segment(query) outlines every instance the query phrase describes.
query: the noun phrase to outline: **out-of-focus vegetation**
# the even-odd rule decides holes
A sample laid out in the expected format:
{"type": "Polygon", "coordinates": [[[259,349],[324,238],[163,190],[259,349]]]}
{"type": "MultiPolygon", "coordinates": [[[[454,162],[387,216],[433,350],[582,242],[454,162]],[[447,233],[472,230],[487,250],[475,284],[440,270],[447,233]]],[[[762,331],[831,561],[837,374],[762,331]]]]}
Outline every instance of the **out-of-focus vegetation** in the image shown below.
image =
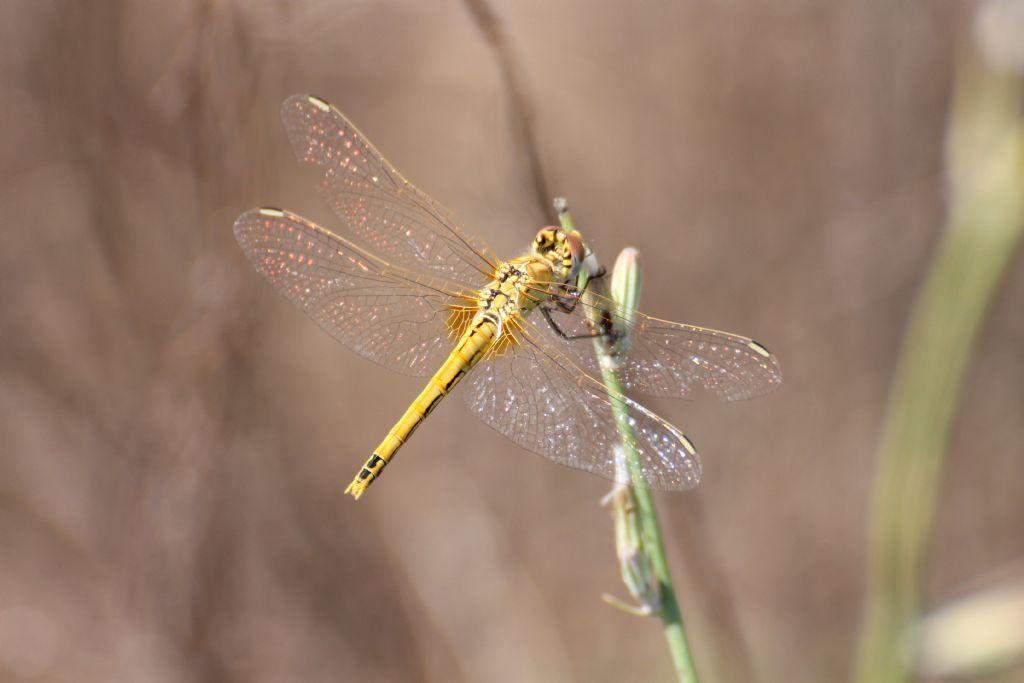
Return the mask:
{"type": "MultiPolygon", "coordinates": [[[[329,339],[254,274],[230,235],[233,218],[253,205],[284,205],[336,228],[309,175],[294,161],[277,117],[280,101],[293,92],[313,92],[339,105],[404,173],[503,254],[517,253],[552,215],[538,209],[537,164],[551,193],[568,195],[589,244],[605,256],[630,243],[645,256],[645,312],[751,335],[779,357],[786,381],[772,396],[733,405],[652,401],[652,407],[693,436],[704,456],[704,481],[694,492],[656,497],[677,593],[702,681],[849,681],[858,655],[864,596],[882,594],[865,558],[871,497],[879,441],[889,453],[899,432],[889,416],[908,382],[943,382],[951,390],[930,397],[935,448],[915,471],[899,473],[901,529],[916,538],[882,579],[899,590],[899,619],[865,623],[890,630],[927,613],[914,659],[876,659],[933,679],[968,670],[933,655],[954,600],[1012,593],[970,592],[973,580],[1023,557],[1024,329],[1024,268],[1008,234],[976,251],[973,235],[1013,207],[985,197],[1014,159],[1008,126],[1019,126],[1019,96],[1002,66],[995,86],[989,70],[1018,54],[1013,21],[988,19],[985,27],[1010,30],[1010,39],[965,70],[958,56],[974,34],[978,5],[950,0],[799,2],[494,2],[485,16],[459,2],[99,3],[19,0],[1,4],[0,206],[4,215],[0,291],[0,679],[45,681],[318,680],[529,681],[666,680],[673,674],[658,624],[612,610],[599,597],[620,585],[607,513],[599,504],[608,483],[527,455],[475,420],[453,399],[431,416],[381,483],[356,506],[341,496],[350,476],[421,384],[359,359],[329,339]],[[531,105],[538,158],[526,155],[492,36],[496,19],[531,105]],[[919,348],[931,371],[907,372],[908,345],[925,333],[931,291],[964,314],[919,348]],[[935,263],[954,265],[957,281],[936,291],[935,263]],[[974,343],[937,351],[956,336],[974,343]]],[[[1021,674],[1005,656],[997,669],[1007,681],[1021,674]]]]}
{"type": "MultiPolygon", "coordinates": [[[[866,618],[863,627],[858,679],[862,683],[882,683],[908,681],[919,643],[918,630],[928,549],[941,492],[949,437],[982,326],[1024,233],[1024,52],[1015,64],[994,64],[982,56],[985,47],[992,53],[1001,41],[1024,42],[1024,3],[992,2],[983,8],[979,29],[982,51],[965,39],[958,67],[959,76],[947,144],[947,173],[950,190],[949,213],[943,236],[914,308],[898,366],[880,450],[873,501],[866,618]],[[998,11],[1001,35],[989,35],[984,29],[998,11]]],[[[974,648],[973,639],[966,633],[960,641],[947,641],[940,653],[931,639],[928,659],[956,659],[955,647],[974,648]]],[[[972,627],[983,633],[986,625],[979,618],[972,627]]]]}

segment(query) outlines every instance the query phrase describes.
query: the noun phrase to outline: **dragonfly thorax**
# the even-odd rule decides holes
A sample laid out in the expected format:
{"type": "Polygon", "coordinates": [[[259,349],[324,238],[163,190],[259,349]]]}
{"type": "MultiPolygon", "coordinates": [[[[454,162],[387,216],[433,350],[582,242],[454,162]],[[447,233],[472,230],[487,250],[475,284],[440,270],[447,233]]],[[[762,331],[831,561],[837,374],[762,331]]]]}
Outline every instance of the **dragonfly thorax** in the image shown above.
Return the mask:
{"type": "Polygon", "coordinates": [[[561,282],[553,276],[552,262],[535,254],[500,263],[495,272],[495,278],[478,293],[478,318],[488,317],[498,324],[499,329],[504,328],[506,321],[518,315],[525,314],[550,297],[549,285],[554,282],[561,282]]]}

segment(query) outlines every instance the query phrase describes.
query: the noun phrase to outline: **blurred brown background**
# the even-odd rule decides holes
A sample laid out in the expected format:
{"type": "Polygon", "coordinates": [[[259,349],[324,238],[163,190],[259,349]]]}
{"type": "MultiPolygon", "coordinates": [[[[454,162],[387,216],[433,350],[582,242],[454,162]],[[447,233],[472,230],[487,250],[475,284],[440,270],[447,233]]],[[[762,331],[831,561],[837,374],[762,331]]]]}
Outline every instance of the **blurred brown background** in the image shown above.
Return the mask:
{"type": "MultiPolygon", "coordinates": [[[[254,205],[280,205],[335,227],[311,174],[294,161],[277,114],[288,94],[310,91],[338,105],[405,174],[504,254],[515,253],[553,216],[539,208],[494,53],[460,2],[55,2],[17,0],[0,5],[2,247],[0,273],[0,679],[52,681],[668,681],[672,667],[656,621],[632,618],[603,604],[601,592],[622,594],[603,497],[608,483],[525,454],[450,400],[425,425],[384,480],[358,504],[341,495],[345,484],[422,385],[347,352],[274,292],[249,266],[230,232],[235,216],[254,205]]],[[[695,492],[657,496],[698,666],[707,681],[830,681],[848,678],[862,600],[866,514],[874,453],[902,332],[944,219],[943,145],[957,44],[965,38],[973,5],[951,1],[595,2],[591,0],[494,4],[533,104],[539,146],[552,191],[569,196],[577,223],[606,263],[626,244],[640,248],[645,264],[644,309],[655,315],[754,335],[780,357],[786,382],[773,396],[735,404],[648,402],[693,436],[704,454],[705,480],[695,492]]],[[[928,602],[939,602],[969,580],[1023,555],[1024,264],[1017,258],[984,334],[955,431],[928,577],[928,602]]]]}

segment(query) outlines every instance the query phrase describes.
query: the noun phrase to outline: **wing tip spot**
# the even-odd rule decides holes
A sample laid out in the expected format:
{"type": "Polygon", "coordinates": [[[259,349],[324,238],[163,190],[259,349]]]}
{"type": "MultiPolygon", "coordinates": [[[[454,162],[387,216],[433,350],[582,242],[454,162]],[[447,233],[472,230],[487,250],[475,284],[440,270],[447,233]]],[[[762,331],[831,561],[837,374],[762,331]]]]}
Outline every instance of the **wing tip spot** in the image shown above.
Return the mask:
{"type": "Polygon", "coordinates": [[[317,97],[309,95],[311,96],[307,96],[307,100],[313,105],[319,109],[326,112],[330,110],[330,105],[325,101],[317,97]]]}
{"type": "Polygon", "coordinates": [[[684,448],[691,456],[695,456],[697,452],[696,448],[691,440],[685,435],[680,434],[679,438],[680,442],[681,442],[684,448]]]}
{"type": "Polygon", "coordinates": [[[747,342],[747,347],[762,356],[766,358],[770,358],[771,354],[767,348],[755,341],[752,340],[747,342]]]}
{"type": "Polygon", "coordinates": [[[278,218],[282,218],[286,215],[283,210],[271,207],[264,207],[257,210],[260,215],[273,217],[278,218]]]}

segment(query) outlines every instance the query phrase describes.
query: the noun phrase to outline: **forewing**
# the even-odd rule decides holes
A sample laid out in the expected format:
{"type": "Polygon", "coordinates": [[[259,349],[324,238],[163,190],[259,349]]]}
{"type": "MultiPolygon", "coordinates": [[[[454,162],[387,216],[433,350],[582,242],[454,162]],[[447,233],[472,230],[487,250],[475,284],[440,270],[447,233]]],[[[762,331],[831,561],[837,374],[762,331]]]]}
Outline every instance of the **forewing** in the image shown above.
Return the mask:
{"type": "Polygon", "coordinates": [[[320,168],[324,174],[322,189],[327,202],[357,238],[388,261],[431,273],[465,286],[476,287],[493,276],[496,259],[487,247],[458,228],[446,210],[406,180],[336,108],[317,98],[307,95],[296,95],[287,99],[282,106],[282,118],[295,153],[300,160],[320,168]]]}
{"type": "Polygon", "coordinates": [[[328,333],[359,354],[395,370],[425,377],[438,368],[453,347],[446,324],[452,307],[466,305],[469,292],[453,289],[446,284],[390,264],[356,245],[297,215],[277,209],[254,209],[240,216],[234,226],[235,237],[252,264],[280,292],[310,316],[328,333]]]}
{"type": "Polygon", "coordinates": [[[609,395],[603,384],[587,374],[560,351],[559,347],[523,328],[505,332],[516,337],[517,345],[496,356],[484,359],[464,380],[465,388],[459,388],[469,408],[490,426],[524,448],[564,465],[594,473],[614,481],[628,480],[628,472],[616,464],[616,453],[621,442],[611,401],[622,400],[629,412],[642,469],[649,488],[668,490],[690,489],[698,484],[701,472],[699,459],[691,442],[679,430],[632,399],[609,395]]]}
{"type": "MultiPolygon", "coordinates": [[[[590,374],[600,377],[600,369],[592,340],[585,337],[603,329],[587,321],[603,320],[607,328],[619,331],[628,329],[628,335],[621,344],[619,377],[627,391],[658,397],[690,398],[698,387],[720,399],[729,401],[749,398],[769,392],[781,384],[781,371],[777,360],[764,346],[749,338],[725,332],[655,318],[636,312],[630,323],[621,316],[611,300],[586,292],[573,310],[567,313],[553,306],[550,315],[555,325],[571,339],[563,339],[541,315],[531,315],[527,324],[553,343],[560,343],[563,352],[590,374]]],[[[567,289],[559,295],[569,300],[572,293],[567,289]]]]}

